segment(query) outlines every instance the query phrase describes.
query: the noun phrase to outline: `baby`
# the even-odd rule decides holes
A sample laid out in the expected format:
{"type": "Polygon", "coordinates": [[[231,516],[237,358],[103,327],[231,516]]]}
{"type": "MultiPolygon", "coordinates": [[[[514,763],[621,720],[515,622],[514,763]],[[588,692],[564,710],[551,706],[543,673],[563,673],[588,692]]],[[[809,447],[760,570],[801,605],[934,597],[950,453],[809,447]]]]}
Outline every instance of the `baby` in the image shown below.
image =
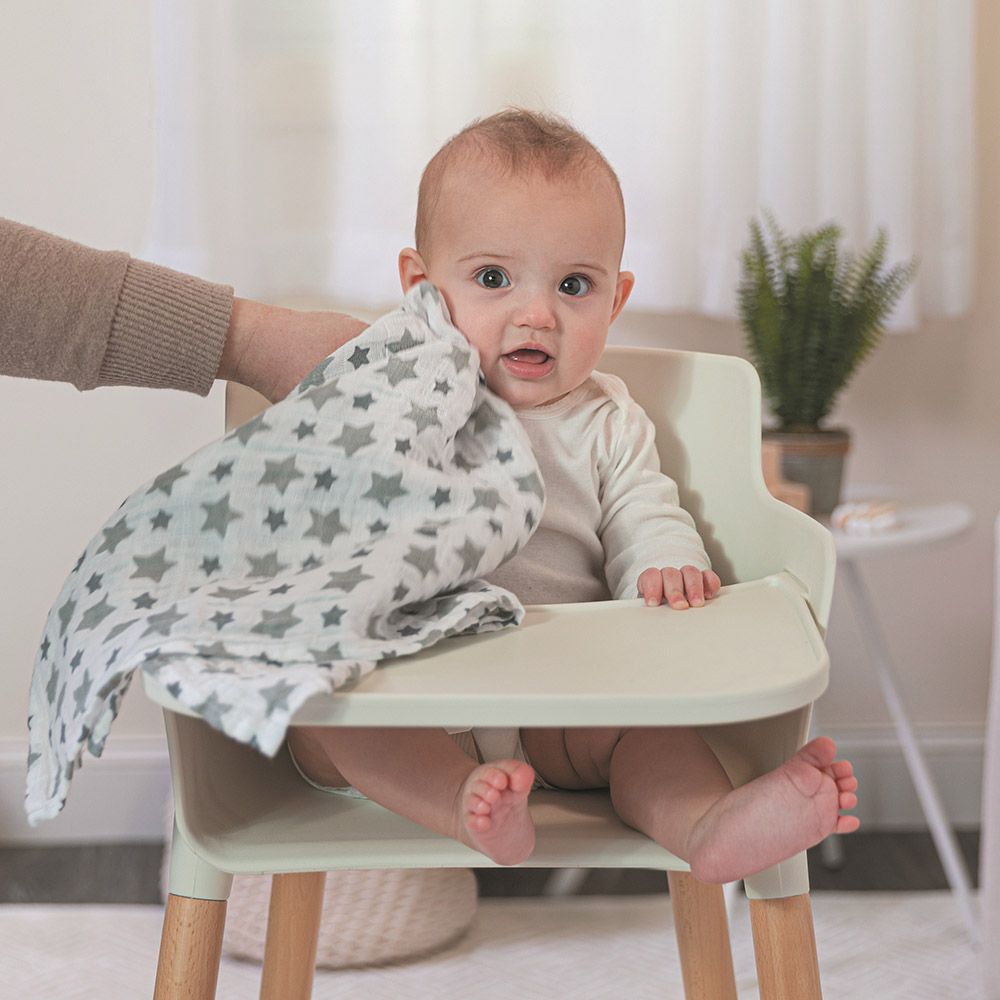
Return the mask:
{"type": "MultiPolygon", "coordinates": [[[[470,125],[433,156],[420,182],[415,245],[400,252],[399,271],[404,292],[425,279],[440,289],[455,324],[477,350],[488,386],[514,408],[530,436],[548,495],[542,522],[523,550],[488,578],[531,604],[642,597],[648,605],[697,610],[721,589],[690,516],[678,506],[677,486],[659,470],[651,423],[617,378],[593,371],[605,347],[608,328],[627,302],[635,277],[620,267],[625,235],[623,199],[616,174],[594,145],[560,118],[512,109],[470,125]]],[[[860,821],[840,813],[855,806],[857,785],[850,762],[834,760],[836,746],[827,738],[814,739],[779,769],[735,790],[710,748],[693,728],[478,729],[459,733],[431,729],[300,727],[289,730],[288,744],[306,779],[325,787],[350,786],[386,807],[479,850],[499,864],[517,864],[531,855],[536,840],[527,801],[533,786],[608,790],[619,817],[689,863],[696,878],[725,883],[765,869],[834,833],[852,832],[860,821]]]]}

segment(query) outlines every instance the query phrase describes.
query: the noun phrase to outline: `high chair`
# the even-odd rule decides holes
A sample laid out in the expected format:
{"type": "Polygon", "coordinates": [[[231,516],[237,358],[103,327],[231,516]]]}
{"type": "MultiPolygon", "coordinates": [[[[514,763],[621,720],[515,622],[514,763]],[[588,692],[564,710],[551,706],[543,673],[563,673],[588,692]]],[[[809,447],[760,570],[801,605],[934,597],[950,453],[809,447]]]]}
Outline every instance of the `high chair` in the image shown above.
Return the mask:
{"type": "MultiPolygon", "coordinates": [[[[682,504],[694,517],[725,589],[709,606],[684,613],[644,607],[640,600],[530,606],[520,628],[445,640],[430,649],[382,665],[350,691],[314,698],[296,714],[295,723],[315,725],[497,726],[698,725],[736,786],[774,769],[805,742],[811,705],[826,687],[829,663],[823,641],[832,595],[835,555],[830,535],[817,522],[768,495],[761,475],[760,388],[754,368],[737,357],[610,346],[598,369],[620,375],[656,425],[662,468],[678,482],[682,504]]],[[[233,874],[274,874],[261,997],[301,1000],[310,996],[325,871],[341,868],[494,867],[487,858],[367,801],[322,793],[300,779],[284,749],[272,760],[222,735],[178,704],[165,689],[144,674],[144,691],[164,707],[171,762],[175,814],[170,881],[154,998],[214,997],[227,899],[233,874]]],[[[535,791],[531,798],[538,845],[525,867],[633,867],[667,871],[687,1000],[735,1000],[736,992],[722,889],[695,881],[684,862],[615,818],[607,793],[535,791]]],[[[821,996],[804,853],[746,880],[761,996],[767,1000],[814,1000],[821,996]]],[[[232,427],[253,414],[244,410],[232,427]]]]}

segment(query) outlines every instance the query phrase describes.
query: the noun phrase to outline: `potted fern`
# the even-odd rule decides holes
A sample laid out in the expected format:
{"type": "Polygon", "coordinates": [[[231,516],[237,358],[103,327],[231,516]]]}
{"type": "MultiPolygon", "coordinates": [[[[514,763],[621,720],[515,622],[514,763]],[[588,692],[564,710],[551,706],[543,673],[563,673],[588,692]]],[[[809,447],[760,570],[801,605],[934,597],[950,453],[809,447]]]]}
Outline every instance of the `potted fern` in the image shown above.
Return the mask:
{"type": "Polygon", "coordinates": [[[750,241],[742,256],[739,308],[751,358],[760,376],[764,395],[779,425],[764,435],[781,446],[783,477],[810,487],[812,514],[827,514],[839,503],[844,458],[849,448],[849,433],[842,428],[827,429],[822,426],[836,399],[862,361],[875,349],[883,333],[884,323],[916,272],[916,259],[885,268],[887,237],[880,229],[871,245],[857,257],[839,250],[842,228],[832,223],[790,238],[769,214],[765,213],[766,230],[753,218],[750,223],[750,241]]]}

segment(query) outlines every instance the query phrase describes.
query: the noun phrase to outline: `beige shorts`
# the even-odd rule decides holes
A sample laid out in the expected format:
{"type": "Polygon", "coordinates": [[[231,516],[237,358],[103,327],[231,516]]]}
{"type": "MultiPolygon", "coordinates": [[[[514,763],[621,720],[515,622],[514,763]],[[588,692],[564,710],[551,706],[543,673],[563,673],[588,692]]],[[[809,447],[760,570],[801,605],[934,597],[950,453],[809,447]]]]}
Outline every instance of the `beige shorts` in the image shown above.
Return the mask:
{"type": "MultiPolygon", "coordinates": [[[[520,738],[520,731],[516,728],[476,727],[468,730],[448,734],[458,747],[470,757],[480,763],[490,760],[513,759],[530,764],[520,738]]],[[[293,764],[302,778],[313,787],[325,792],[363,799],[368,797],[352,786],[334,787],[321,785],[309,778],[302,770],[289,747],[289,754],[293,764]]],[[[536,769],[536,777],[533,787],[550,789],[555,788],[539,776],[536,769]]]]}

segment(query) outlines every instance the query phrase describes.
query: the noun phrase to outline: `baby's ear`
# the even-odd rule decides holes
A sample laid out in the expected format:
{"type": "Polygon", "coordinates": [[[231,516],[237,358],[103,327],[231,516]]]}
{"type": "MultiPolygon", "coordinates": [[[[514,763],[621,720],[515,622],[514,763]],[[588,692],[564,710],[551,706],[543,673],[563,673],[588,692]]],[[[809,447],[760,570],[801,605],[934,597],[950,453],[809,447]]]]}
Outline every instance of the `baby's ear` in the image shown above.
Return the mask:
{"type": "Polygon", "coordinates": [[[610,322],[614,322],[626,303],[634,286],[635,280],[633,273],[628,271],[621,271],[618,276],[612,313],[610,322]]]}
{"type": "Polygon", "coordinates": [[[427,280],[427,270],[422,258],[418,251],[412,248],[405,248],[399,253],[398,264],[401,284],[404,294],[421,281],[427,280]]]}

